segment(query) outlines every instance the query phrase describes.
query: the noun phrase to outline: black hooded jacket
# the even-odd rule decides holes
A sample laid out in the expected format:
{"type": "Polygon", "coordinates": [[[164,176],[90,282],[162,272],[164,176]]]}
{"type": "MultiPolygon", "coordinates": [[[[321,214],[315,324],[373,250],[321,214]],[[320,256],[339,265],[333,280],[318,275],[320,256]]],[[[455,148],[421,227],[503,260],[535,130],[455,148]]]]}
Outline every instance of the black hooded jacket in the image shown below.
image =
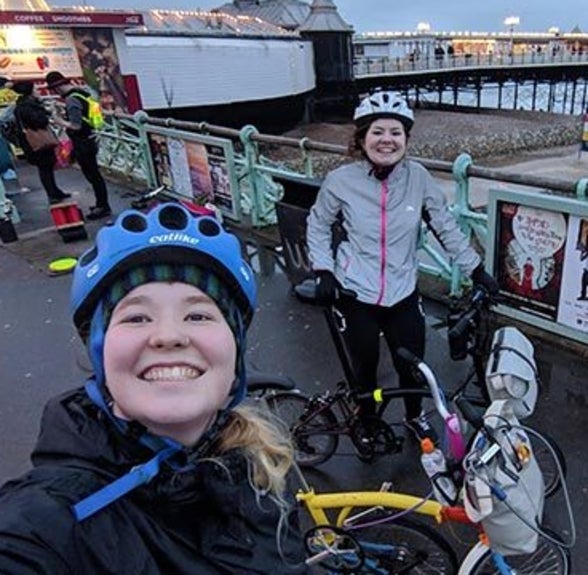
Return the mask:
{"type": "MultiPolygon", "coordinates": [[[[307,574],[300,534],[295,527],[283,528],[279,553],[276,533],[280,511],[268,495],[257,498],[249,484],[247,462],[237,449],[221,456],[225,469],[213,462],[201,461],[192,472],[176,473],[166,466],[149,484],[140,487],[81,522],[76,521],[70,507],[152,457],[152,453],[119,433],[89,400],[81,388],[58,397],[48,403],[43,417],[39,439],[32,457],[34,468],[18,479],[7,483],[0,489],[0,572],[4,575],[60,574],[189,575],[225,574],[307,574]]],[[[293,527],[298,523],[293,512],[289,522],[293,527]]]]}

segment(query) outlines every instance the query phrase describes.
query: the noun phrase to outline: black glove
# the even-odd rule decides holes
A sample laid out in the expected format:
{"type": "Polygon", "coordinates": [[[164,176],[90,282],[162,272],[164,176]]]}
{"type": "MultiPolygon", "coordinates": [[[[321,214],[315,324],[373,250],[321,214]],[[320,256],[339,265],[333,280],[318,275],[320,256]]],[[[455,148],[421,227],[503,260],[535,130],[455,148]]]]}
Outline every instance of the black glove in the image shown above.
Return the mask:
{"type": "Polygon", "coordinates": [[[471,278],[474,284],[475,285],[479,285],[486,289],[489,295],[494,296],[499,293],[499,285],[496,279],[485,271],[483,263],[480,263],[474,270],[471,275],[471,278]]]}
{"type": "Polygon", "coordinates": [[[338,295],[339,284],[332,272],[324,270],[320,270],[316,272],[316,302],[327,306],[334,303],[338,295]]]}

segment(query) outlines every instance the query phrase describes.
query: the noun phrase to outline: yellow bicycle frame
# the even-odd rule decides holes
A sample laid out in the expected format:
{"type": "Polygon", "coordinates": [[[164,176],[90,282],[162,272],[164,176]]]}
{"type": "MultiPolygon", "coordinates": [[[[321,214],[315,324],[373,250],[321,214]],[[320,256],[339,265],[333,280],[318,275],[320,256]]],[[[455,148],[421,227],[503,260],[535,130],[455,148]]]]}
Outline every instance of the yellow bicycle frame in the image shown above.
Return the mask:
{"type": "Polygon", "coordinates": [[[312,488],[306,491],[300,490],[296,496],[297,500],[303,503],[317,526],[334,525],[324,510],[335,509],[340,509],[334,524],[337,528],[342,526],[354,508],[363,508],[382,507],[387,509],[406,510],[410,509],[419,514],[434,517],[439,524],[443,521],[442,510],[444,506],[437,502],[401,493],[382,491],[354,492],[340,492],[316,494],[312,488]]]}

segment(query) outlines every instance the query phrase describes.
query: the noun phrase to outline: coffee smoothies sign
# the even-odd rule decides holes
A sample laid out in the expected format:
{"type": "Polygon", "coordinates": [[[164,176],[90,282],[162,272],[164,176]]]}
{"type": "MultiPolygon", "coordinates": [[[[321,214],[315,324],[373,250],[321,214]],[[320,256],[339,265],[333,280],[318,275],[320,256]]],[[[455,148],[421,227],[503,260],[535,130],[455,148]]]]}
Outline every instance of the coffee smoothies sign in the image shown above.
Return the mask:
{"type": "Polygon", "coordinates": [[[17,80],[21,79],[42,81],[49,71],[58,70],[68,77],[87,84],[98,94],[104,110],[132,112],[141,107],[135,79],[120,67],[126,58],[120,56],[127,48],[123,29],[143,25],[143,16],[138,13],[115,13],[78,10],[70,11],[0,11],[0,75],[17,80]]]}

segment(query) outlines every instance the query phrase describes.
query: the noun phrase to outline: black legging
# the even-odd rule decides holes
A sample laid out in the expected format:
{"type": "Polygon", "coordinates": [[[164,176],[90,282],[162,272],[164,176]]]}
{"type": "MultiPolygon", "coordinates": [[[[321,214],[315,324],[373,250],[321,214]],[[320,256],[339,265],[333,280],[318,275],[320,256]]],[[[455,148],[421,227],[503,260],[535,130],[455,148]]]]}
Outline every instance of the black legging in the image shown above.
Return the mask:
{"type": "MultiPolygon", "coordinates": [[[[423,358],[425,345],[425,320],[421,309],[419,293],[415,290],[410,296],[390,307],[385,307],[363,303],[353,298],[342,297],[337,306],[345,317],[346,328],[343,334],[359,387],[363,391],[371,391],[377,387],[377,370],[379,359],[379,336],[381,331],[391,353],[394,366],[398,374],[400,387],[407,388],[423,387],[414,378],[409,364],[397,355],[396,350],[400,347],[404,347],[419,357],[423,358]]],[[[421,398],[407,396],[404,400],[407,419],[411,419],[420,415],[421,405],[421,398]]],[[[365,415],[375,414],[375,406],[372,400],[361,404],[361,412],[365,415]]]]}

